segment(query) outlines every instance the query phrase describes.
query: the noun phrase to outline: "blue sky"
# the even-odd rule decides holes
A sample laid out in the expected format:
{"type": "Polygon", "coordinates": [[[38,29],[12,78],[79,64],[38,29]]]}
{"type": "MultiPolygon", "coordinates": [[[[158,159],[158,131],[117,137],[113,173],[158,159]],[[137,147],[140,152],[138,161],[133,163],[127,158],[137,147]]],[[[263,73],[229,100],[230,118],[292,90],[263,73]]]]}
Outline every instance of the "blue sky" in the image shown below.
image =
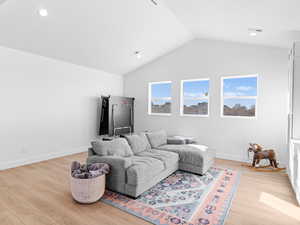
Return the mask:
{"type": "Polygon", "coordinates": [[[168,97],[170,98],[172,93],[171,92],[171,85],[173,84],[169,83],[164,83],[160,84],[152,84],[152,88],[151,92],[152,94],[152,98],[164,98],[168,97]]]}
{"type": "MultiPolygon", "coordinates": [[[[246,77],[244,78],[234,78],[224,79],[224,85],[223,83],[225,97],[233,97],[233,99],[224,99],[224,104],[232,107],[236,104],[240,104],[245,106],[249,109],[252,105],[256,105],[256,99],[234,99],[235,96],[257,96],[257,77],[246,77]]],[[[203,80],[201,81],[187,81],[183,83],[184,103],[186,105],[195,105],[201,102],[208,102],[200,98],[206,97],[206,95],[209,91],[209,80],[203,80]]],[[[160,84],[152,84],[152,101],[156,104],[163,104],[171,100],[172,90],[172,83],[162,83],[160,84]]]]}
{"type": "Polygon", "coordinates": [[[202,81],[192,81],[184,82],[183,85],[183,91],[185,99],[188,98],[202,98],[207,96],[207,93],[209,93],[209,82],[208,80],[204,80],[202,81]]]}
{"type": "Polygon", "coordinates": [[[163,105],[164,104],[167,102],[170,102],[171,98],[171,94],[172,94],[171,90],[172,88],[172,84],[170,83],[163,83],[159,84],[152,84],[151,86],[152,102],[155,104],[163,105]],[[155,98],[159,98],[160,99],[155,99],[155,98]]]}
{"type": "MultiPolygon", "coordinates": [[[[196,105],[200,102],[203,102],[203,100],[195,100],[195,98],[201,98],[206,97],[208,92],[209,92],[209,82],[208,80],[205,80],[201,81],[190,81],[184,82],[183,87],[183,91],[185,100],[184,104],[187,105],[196,105]]],[[[162,84],[152,84],[152,101],[156,104],[163,104],[166,102],[168,102],[171,97],[171,83],[164,83],[162,84]],[[154,98],[161,98],[160,100],[156,99],[154,98]]]]}
{"type": "Polygon", "coordinates": [[[224,79],[224,85],[223,83],[224,92],[224,96],[230,97],[239,96],[256,96],[257,94],[257,77],[248,77],[244,78],[236,78],[224,79]]]}
{"type": "MultiPolygon", "coordinates": [[[[257,96],[257,77],[247,77],[245,78],[236,78],[224,79],[224,96],[228,97],[243,96],[257,96]]],[[[203,81],[188,81],[184,82],[183,87],[184,97],[191,98],[197,98],[205,97],[205,94],[209,92],[209,83],[208,79],[203,81]]],[[[152,84],[152,98],[170,98],[172,93],[171,94],[171,89],[172,83],[164,83],[160,84],[152,84]]]]}

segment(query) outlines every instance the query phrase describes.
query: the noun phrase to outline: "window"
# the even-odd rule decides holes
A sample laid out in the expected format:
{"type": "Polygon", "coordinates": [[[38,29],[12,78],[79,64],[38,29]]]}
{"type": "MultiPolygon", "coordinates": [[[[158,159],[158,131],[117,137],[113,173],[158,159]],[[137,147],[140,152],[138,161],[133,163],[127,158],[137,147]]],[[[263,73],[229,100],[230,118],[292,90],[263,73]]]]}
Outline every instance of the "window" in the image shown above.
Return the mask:
{"type": "Polygon", "coordinates": [[[248,76],[226,77],[222,77],[222,109],[221,116],[242,117],[256,117],[257,111],[256,113],[257,103],[257,91],[258,79],[257,75],[250,75],[248,76]]]}
{"type": "Polygon", "coordinates": [[[181,115],[196,116],[206,116],[206,118],[209,114],[209,79],[198,79],[196,80],[185,80],[181,81],[181,115]]]}
{"type": "Polygon", "coordinates": [[[149,98],[148,113],[152,115],[170,115],[171,113],[171,94],[172,82],[170,81],[166,81],[164,82],[157,82],[149,83],[149,98]]]}

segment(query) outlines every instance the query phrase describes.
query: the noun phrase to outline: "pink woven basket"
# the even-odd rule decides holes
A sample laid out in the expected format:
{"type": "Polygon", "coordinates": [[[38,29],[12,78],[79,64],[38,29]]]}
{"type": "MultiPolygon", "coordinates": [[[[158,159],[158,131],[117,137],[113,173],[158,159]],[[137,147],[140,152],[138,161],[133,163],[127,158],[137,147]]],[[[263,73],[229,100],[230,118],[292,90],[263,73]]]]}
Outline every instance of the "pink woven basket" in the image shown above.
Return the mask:
{"type": "Polygon", "coordinates": [[[71,176],[71,182],[70,180],[71,188],[71,192],[73,197],[77,202],[86,204],[93,203],[97,201],[103,196],[105,189],[105,173],[104,175],[93,178],[87,179],[81,179],[75,178],[71,176]]]}

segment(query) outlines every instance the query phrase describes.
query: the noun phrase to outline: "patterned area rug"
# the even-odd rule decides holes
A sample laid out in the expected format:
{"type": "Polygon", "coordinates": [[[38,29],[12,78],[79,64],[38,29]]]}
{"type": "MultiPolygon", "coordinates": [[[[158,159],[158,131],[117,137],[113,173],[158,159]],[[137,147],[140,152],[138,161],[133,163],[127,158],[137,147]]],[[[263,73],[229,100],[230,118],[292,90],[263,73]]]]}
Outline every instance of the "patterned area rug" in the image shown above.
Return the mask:
{"type": "Polygon", "coordinates": [[[238,186],[239,179],[239,175],[237,171],[227,169],[211,168],[206,175],[201,176],[186,172],[178,171],[165,179],[144,193],[139,198],[135,199],[116,193],[110,191],[106,191],[101,201],[116,207],[151,223],[158,225],[223,225],[231,206],[231,202],[238,186]]]}

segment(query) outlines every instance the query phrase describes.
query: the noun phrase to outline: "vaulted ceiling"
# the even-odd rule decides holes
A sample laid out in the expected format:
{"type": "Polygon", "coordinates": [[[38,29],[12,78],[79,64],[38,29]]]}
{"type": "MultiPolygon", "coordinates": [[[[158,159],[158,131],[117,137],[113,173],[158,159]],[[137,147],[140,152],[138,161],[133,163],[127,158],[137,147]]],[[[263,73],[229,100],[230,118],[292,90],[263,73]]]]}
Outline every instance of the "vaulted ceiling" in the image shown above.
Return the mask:
{"type": "Polygon", "coordinates": [[[177,17],[195,37],[202,38],[217,39],[254,44],[259,44],[271,46],[287,48],[291,46],[292,42],[296,40],[300,40],[300,0],[165,0],[168,6],[174,13],[177,17]],[[255,36],[250,36],[248,29],[262,29],[263,32],[259,33],[255,36]]]}
{"type": "Polygon", "coordinates": [[[119,74],[123,74],[183,44],[192,38],[190,33],[178,20],[172,12],[162,4],[156,5],[149,0],[6,0],[0,6],[0,45],[31,52],[37,54],[62,60],[119,74]],[[38,12],[41,8],[47,9],[48,17],[41,17],[38,12]],[[142,57],[138,60],[134,53],[136,51],[141,51],[142,57]]]}
{"type": "Polygon", "coordinates": [[[166,53],[195,38],[203,38],[216,39],[288,48],[293,40],[300,40],[300,0],[294,0],[161,0],[35,0],[0,0],[0,45],[22,50],[41,55],[118,74],[124,74],[166,53]],[[249,28],[264,30],[255,36],[249,36],[249,28]],[[37,11],[42,8],[48,9],[48,16],[42,18],[37,11]],[[135,51],[140,51],[142,56],[139,60],[135,55],[135,51]]]}

